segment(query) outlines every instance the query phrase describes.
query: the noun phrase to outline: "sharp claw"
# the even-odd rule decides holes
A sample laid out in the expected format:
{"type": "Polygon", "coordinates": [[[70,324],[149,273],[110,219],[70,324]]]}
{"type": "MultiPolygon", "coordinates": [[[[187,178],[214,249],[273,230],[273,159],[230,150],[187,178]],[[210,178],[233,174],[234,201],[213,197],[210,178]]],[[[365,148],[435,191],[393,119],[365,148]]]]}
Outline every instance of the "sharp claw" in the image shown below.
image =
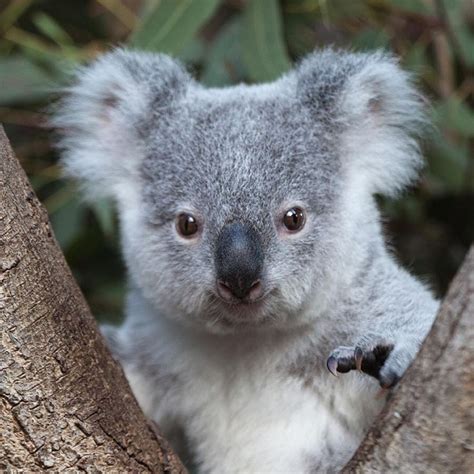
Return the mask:
{"type": "Polygon", "coordinates": [[[337,359],[335,357],[331,356],[330,356],[327,361],[327,367],[330,372],[335,376],[337,377],[338,375],[337,371],[338,363],[337,359]]]}
{"type": "Polygon", "coordinates": [[[356,347],[354,353],[355,365],[357,370],[361,371],[362,365],[363,356],[363,352],[361,348],[360,347],[356,347]]]}

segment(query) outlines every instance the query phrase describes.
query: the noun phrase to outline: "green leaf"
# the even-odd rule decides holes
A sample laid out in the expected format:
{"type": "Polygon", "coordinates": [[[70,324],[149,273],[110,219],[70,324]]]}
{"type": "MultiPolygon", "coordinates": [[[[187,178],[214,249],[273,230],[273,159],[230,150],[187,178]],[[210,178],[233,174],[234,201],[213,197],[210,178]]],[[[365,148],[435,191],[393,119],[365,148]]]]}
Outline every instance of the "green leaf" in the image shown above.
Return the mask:
{"type": "Polygon", "coordinates": [[[368,0],[353,0],[349,1],[345,0],[317,0],[320,6],[320,10],[318,15],[325,24],[328,25],[349,21],[368,20],[372,15],[368,0]]]}
{"type": "Polygon", "coordinates": [[[242,56],[250,77],[257,82],[272,81],[291,68],[291,64],[284,41],[281,16],[277,0],[249,0],[244,8],[242,31],[242,56]]]}
{"type": "Polygon", "coordinates": [[[407,12],[411,12],[421,14],[433,14],[430,2],[425,2],[421,0],[391,0],[389,5],[393,8],[399,9],[407,12]]]}
{"type": "Polygon", "coordinates": [[[131,44],[135,47],[177,55],[180,53],[198,30],[209,18],[213,13],[218,5],[220,0],[162,0],[156,7],[149,12],[131,38],[131,44]]]}
{"type": "Polygon", "coordinates": [[[352,46],[359,50],[368,50],[376,48],[384,48],[388,46],[390,42],[390,38],[384,30],[372,28],[368,28],[363,30],[354,37],[352,41],[352,46]]]}
{"type": "Polygon", "coordinates": [[[65,30],[51,17],[41,12],[34,16],[33,21],[38,30],[53,41],[60,46],[70,46],[73,44],[73,40],[65,30]]]}
{"type": "Polygon", "coordinates": [[[100,227],[102,231],[107,237],[111,237],[113,234],[115,229],[114,220],[114,214],[112,206],[109,200],[105,199],[101,199],[96,201],[92,204],[92,210],[95,216],[99,223],[100,227]]]}
{"type": "Polygon", "coordinates": [[[36,61],[47,64],[49,68],[57,71],[64,70],[63,65],[74,66],[79,61],[90,59],[90,55],[87,54],[87,50],[82,50],[73,46],[63,46],[59,48],[46,42],[39,36],[18,28],[12,28],[6,32],[4,36],[7,41],[20,48],[21,53],[36,61]]]}
{"type": "Polygon", "coordinates": [[[204,41],[197,37],[195,37],[192,42],[187,43],[187,45],[179,52],[178,56],[183,62],[188,63],[196,64],[202,62],[206,49],[204,41]]]}
{"type": "Polygon", "coordinates": [[[4,7],[4,8],[0,16],[0,30],[5,31],[19,19],[26,10],[30,7],[34,0],[21,0],[19,1],[11,1],[8,6],[4,7]]]}
{"type": "Polygon", "coordinates": [[[242,79],[243,74],[242,67],[240,63],[241,53],[240,43],[241,27],[241,18],[237,17],[224,26],[215,40],[209,52],[206,56],[201,77],[201,81],[207,85],[213,87],[222,86],[238,82],[242,79]]]}
{"type": "Polygon", "coordinates": [[[467,143],[463,144],[450,143],[449,141],[441,137],[435,137],[432,143],[431,149],[428,155],[429,166],[427,174],[431,182],[442,192],[461,192],[465,183],[466,171],[468,167],[469,157],[469,148],[467,143]]]}
{"type": "Polygon", "coordinates": [[[442,127],[455,131],[466,137],[474,137],[474,111],[465,103],[454,97],[451,97],[446,100],[438,104],[434,109],[434,119],[435,123],[442,127]]]}
{"type": "Polygon", "coordinates": [[[71,245],[80,233],[82,229],[86,210],[80,199],[77,194],[69,194],[64,202],[55,211],[50,214],[51,220],[55,235],[62,249],[65,250],[71,245]]]}
{"type": "Polygon", "coordinates": [[[0,105],[4,106],[21,103],[35,102],[43,99],[49,95],[55,84],[55,82],[39,67],[23,56],[13,56],[0,59],[0,105]]]}
{"type": "Polygon", "coordinates": [[[427,45],[420,43],[414,43],[412,47],[408,49],[406,54],[404,58],[402,58],[404,66],[409,69],[413,71],[418,75],[420,75],[430,69],[432,69],[426,53],[427,53],[427,45]]]}
{"type": "MultiPolygon", "coordinates": [[[[455,49],[458,56],[461,56],[468,67],[474,67],[474,32],[470,26],[466,14],[469,2],[463,2],[459,0],[442,0],[444,6],[446,10],[447,16],[446,21],[449,22],[449,27],[455,39],[456,45],[455,49]]],[[[472,10],[472,5],[470,7],[472,10]]]]}
{"type": "Polygon", "coordinates": [[[292,57],[301,57],[314,49],[316,41],[315,38],[314,24],[316,20],[308,15],[294,15],[287,14],[284,18],[284,22],[285,34],[287,42],[287,48],[292,57]]]}

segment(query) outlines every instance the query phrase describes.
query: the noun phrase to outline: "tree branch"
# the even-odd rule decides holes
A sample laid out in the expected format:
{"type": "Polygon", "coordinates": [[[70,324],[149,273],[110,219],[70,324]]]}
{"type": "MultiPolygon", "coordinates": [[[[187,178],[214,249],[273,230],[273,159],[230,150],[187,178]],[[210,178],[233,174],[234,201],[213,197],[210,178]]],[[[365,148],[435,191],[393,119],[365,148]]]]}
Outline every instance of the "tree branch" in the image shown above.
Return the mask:
{"type": "Polygon", "coordinates": [[[185,472],[180,462],[164,440],[148,424],[132,394],[121,369],[110,356],[84,299],[73,278],[54,237],[46,213],[29,185],[27,178],[13,154],[0,125],[0,444],[0,471],[31,472],[52,468],[57,472],[71,469],[92,472],[185,472]]]}
{"type": "Polygon", "coordinates": [[[353,458],[342,472],[347,473],[413,472],[428,473],[456,473],[471,472],[474,465],[474,344],[474,247],[472,247],[462,267],[453,281],[447,295],[442,304],[436,320],[418,356],[402,380],[398,388],[353,458]]]}

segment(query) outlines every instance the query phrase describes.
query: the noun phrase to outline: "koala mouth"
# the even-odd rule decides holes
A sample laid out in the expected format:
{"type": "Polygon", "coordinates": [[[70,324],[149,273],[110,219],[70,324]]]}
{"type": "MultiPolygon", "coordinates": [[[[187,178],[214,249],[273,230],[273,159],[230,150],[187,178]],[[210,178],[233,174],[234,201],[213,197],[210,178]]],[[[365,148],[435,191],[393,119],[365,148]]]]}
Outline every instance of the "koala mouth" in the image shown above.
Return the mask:
{"type": "Polygon", "coordinates": [[[265,289],[264,293],[258,300],[252,301],[246,301],[235,299],[231,301],[224,300],[220,297],[215,289],[210,291],[209,296],[209,309],[207,316],[211,322],[211,326],[232,331],[243,331],[266,328],[275,324],[279,320],[274,308],[278,305],[278,299],[279,291],[278,287],[273,286],[265,289]]]}
{"type": "Polygon", "coordinates": [[[221,280],[217,280],[217,293],[221,300],[230,305],[241,305],[245,306],[254,305],[260,302],[265,296],[265,291],[261,282],[258,280],[250,284],[248,289],[237,291],[221,280]]]}
{"type": "Polygon", "coordinates": [[[273,291],[272,289],[268,289],[261,294],[257,299],[240,299],[236,298],[230,299],[223,299],[218,293],[213,295],[220,310],[221,310],[227,315],[240,320],[249,320],[258,319],[264,313],[268,305],[268,301],[273,291]]]}
{"type": "Polygon", "coordinates": [[[252,310],[257,310],[265,305],[265,298],[263,297],[257,300],[253,301],[240,301],[242,300],[234,301],[225,301],[224,304],[231,310],[241,311],[252,310]]]}

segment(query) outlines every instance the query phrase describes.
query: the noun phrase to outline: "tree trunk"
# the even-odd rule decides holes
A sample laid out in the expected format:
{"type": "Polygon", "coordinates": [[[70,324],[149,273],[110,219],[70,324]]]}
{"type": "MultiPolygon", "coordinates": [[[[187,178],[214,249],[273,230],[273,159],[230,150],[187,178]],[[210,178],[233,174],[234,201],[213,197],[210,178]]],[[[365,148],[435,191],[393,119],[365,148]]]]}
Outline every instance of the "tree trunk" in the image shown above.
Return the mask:
{"type": "Polygon", "coordinates": [[[414,473],[474,473],[474,247],[472,247],[462,267],[455,278],[441,307],[436,321],[417,358],[407,372],[398,388],[353,458],[342,472],[349,473],[372,473],[391,472],[414,473]]]}
{"type": "Polygon", "coordinates": [[[53,235],[46,212],[35,196],[22,169],[13,154],[3,130],[0,126],[0,428],[0,470],[10,472],[73,471],[84,470],[88,472],[185,472],[179,460],[156,430],[148,424],[132,394],[121,369],[110,356],[85,301],[73,278],[53,235]]]}

